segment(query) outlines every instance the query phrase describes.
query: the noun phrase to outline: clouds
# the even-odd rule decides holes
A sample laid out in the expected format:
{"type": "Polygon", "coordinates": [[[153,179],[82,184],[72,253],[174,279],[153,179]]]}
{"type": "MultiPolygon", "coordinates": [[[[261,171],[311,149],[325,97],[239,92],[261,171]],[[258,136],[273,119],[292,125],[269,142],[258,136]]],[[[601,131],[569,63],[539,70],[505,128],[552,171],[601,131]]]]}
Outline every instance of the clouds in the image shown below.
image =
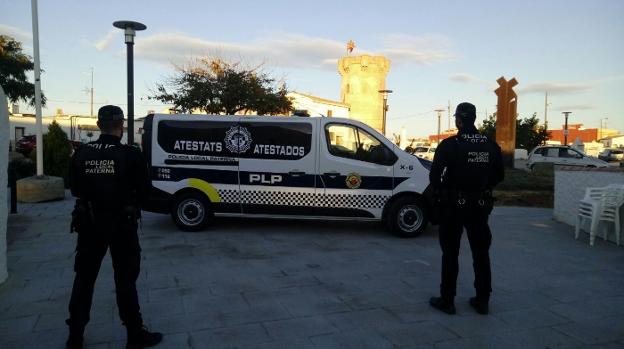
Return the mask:
{"type": "Polygon", "coordinates": [[[551,95],[560,95],[573,94],[590,90],[594,85],[590,83],[580,83],[558,82],[541,82],[531,83],[519,88],[518,91],[523,94],[536,93],[543,94],[547,91],[551,95]]]}
{"type": "Polygon", "coordinates": [[[12,37],[16,40],[25,44],[32,43],[32,34],[18,28],[14,27],[8,25],[0,24],[0,35],[6,35],[12,37]]]}
{"type": "Polygon", "coordinates": [[[575,104],[571,105],[565,105],[559,106],[555,109],[559,111],[578,110],[590,110],[594,109],[594,106],[593,105],[585,104],[575,104]]]}
{"type": "MultiPolygon", "coordinates": [[[[346,43],[337,40],[294,33],[273,33],[258,37],[248,42],[229,42],[208,40],[183,33],[169,32],[143,36],[136,40],[135,51],[136,59],[144,59],[163,64],[183,64],[198,56],[219,56],[226,59],[243,60],[248,63],[256,63],[263,62],[274,66],[296,68],[325,69],[335,70],[338,59],[346,54],[346,43]]],[[[452,58],[451,41],[446,36],[432,34],[420,36],[401,34],[389,34],[378,37],[380,48],[375,50],[356,48],[357,54],[380,54],[390,58],[393,64],[417,64],[422,65],[438,63],[452,58]]],[[[100,40],[93,44],[98,50],[106,50],[117,31],[112,30],[100,40]]]]}
{"type": "Polygon", "coordinates": [[[109,47],[109,46],[111,42],[116,36],[121,35],[122,31],[118,29],[111,29],[103,38],[98,41],[93,45],[98,51],[102,51],[109,47]]]}

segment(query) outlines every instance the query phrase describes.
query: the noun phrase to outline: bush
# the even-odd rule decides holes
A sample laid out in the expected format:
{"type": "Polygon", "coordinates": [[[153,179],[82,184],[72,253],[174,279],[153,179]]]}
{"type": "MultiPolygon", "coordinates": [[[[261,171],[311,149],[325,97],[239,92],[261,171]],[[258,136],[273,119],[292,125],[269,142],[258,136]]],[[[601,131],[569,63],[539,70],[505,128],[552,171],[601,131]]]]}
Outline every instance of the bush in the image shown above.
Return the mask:
{"type": "Polygon", "coordinates": [[[8,165],[8,176],[10,182],[13,178],[15,176],[14,180],[18,180],[22,178],[29,177],[35,175],[36,171],[36,164],[30,159],[21,157],[11,160],[8,165]]]}
{"type": "MultiPolygon", "coordinates": [[[[72,149],[66,133],[61,128],[55,120],[48,127],[48,132],[43,135],[43,152],[44,174],[63,178],[67,187],[68,184],[68,172],[71,160],[70,158],[72,149]]],[[[36,151],[33,150],[29,156],[36,164],[36,151]]]]}

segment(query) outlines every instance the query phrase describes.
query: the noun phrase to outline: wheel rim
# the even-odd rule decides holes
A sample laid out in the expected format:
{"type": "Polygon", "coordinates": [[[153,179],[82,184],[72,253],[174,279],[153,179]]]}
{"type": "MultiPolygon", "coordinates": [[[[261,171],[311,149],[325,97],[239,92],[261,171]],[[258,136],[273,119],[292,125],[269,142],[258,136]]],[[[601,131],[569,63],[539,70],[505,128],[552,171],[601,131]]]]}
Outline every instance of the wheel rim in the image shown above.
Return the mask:
{"type": "Polygon", "coordinates": [[[403,231],[412,233],[419,229],[422,224],[424,217],[422,210],[418,206],[414,205],[404,205],[399,211],[397,217],[397,221],[399,228],[403,231]]]}
{"type": "Polygon", "coordinates": [[[178,217],[183,224],[190,226],[194,226],[199,224],[204,220],[205,210],[202,203],[196,199],[187,199],[178,204],[177,215],[178,217]]]}

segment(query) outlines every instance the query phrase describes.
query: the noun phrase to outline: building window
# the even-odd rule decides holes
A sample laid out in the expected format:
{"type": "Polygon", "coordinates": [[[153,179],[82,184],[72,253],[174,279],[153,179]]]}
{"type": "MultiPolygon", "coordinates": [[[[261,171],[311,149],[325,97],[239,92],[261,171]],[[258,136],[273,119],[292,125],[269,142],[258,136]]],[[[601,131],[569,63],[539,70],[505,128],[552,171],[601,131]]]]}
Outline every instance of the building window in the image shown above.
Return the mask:
{"type": "Polygon", "coordinates": [[[25,135],[25,128],[23,127],[15,127],[15,141],[19,140],[21,138],[25,135]]]}

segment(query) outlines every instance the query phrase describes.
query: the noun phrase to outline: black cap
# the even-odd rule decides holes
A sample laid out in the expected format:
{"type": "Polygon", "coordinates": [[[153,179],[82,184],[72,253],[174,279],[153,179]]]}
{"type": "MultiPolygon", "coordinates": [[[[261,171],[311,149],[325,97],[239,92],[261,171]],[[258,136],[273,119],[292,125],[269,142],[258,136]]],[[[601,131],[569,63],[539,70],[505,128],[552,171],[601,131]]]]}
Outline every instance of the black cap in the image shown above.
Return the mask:
{"type": "Polygon", "coordinates": [[[473,104],[466,102],[464,102],[457,105],[456,110],[454,116],[459,118],[463,121],[465,121],[471,123],[471,124],[475,122],[476,118],[476,108],[473,104]]]}
{"type": "Polygon", "coordinates": [[[122,110],[120,107],[112,105],[105,105],[98,110],[98,120],[103,121],[109,121],[124,120],[124,115],[122,110]]]}

